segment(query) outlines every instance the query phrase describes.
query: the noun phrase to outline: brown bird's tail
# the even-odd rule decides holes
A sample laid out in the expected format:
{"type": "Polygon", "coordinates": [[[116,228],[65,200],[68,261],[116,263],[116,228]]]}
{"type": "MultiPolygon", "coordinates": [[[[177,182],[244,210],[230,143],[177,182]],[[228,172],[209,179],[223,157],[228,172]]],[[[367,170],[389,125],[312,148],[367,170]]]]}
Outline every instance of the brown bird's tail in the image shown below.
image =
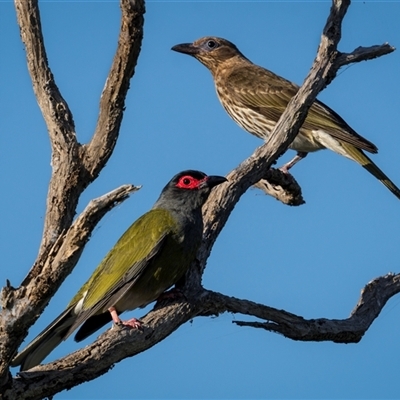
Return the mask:
{"type": "Polygon", "coordinates": [[[349,157],[358,163],[362,166],[375,177],[393,193],[396,197],[400,199],[400,190],[386,175],[367,155],[365,155],[363,151],[357,148],[350,144],[342,142],[342,145],[345,149],[349,157]]]}

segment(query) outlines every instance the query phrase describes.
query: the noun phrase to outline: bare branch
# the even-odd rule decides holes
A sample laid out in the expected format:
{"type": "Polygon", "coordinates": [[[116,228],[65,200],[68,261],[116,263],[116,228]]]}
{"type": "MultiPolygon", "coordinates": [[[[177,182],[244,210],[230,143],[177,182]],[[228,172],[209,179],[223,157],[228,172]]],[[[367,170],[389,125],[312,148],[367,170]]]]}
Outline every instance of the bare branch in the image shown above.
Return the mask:
{"type": "Polygon", "coordinates": [[[112,153],[118,138],[120,125],[122,120],[125,103],[125,98],[129,88],[130,79],[134,73],[142,42],[145,6],[143,0],[121,0],[122,17],[117,50],[104,88],[101,96],[100,105],[100,111],[94,136],[88,146],[83,146],[83,160],[85,168],[91,179],[95,178],[108,160],[112,153]]]}
{"type": "Polygon", "coordinates": [[[392,53],[396,49],[387,43],[381,45],[377,45],[369,47],[359,47],[351,53],[342,53],[337,57],[336,61],[338,65],[343,66],[351,63],[369,60],[385,55],[392,53]]]}
{"type": "MultiPolygon", "coordinates": [[[[15,0],[15,4],[22,42],[25,46],[29,72],[31,76],[33,88],[52,140],[53,151],[57,152],[61,149],[66,152],[72,147],[77,145],[75,133],[75,128],[72,115],[66,102],[63,98],[56,84],[48,63],[42,32],[39,9],[37,0],[29,0],[23,1],[15,0]]],[[[56,168],[58,159],[52,167],[56,168]]]]}
{"type": "Polygon", "coordinates": [[[338,343],[353,343],[359,341],[391,297],[400,292],[400,274],[389,274],[371,281],[362,289],[360,300],[349,318],[341,320],[331,320],[323,318],[307,320],[294,314],[250,301],[239,299],[203,289],[188,300],[156,305],[155,309],[142,318],[144,325],[143,331],[121,328],[109,330],[101,335],[94,343],[63,358],[21,373],[14,380],[13,389],[6,392],[3,399],[40,399],[97,377],[105,373],[117,362],[147,350],[167,337],[180,326],[196,316],[218,315],[225,312],[237,313],[254,316],[268,322],[254,322],[232,321],[237,325],[254,327],[281,334],[293,340],[310,341],[332,341],[338,343]]]}
{"type": "Polygon", "coordinates": [[[53,362],[35,367],[28,371],[23,372],[13,379],[13,388],[5,392],[3,398],[8,400],[41,399],[95,378],[105,373],[117,362],[146,350],[163,340],[175,331],[178,327],[187,322],[196,314],[195,308],[187,302],[175,302],[151,312],[141,319],[144,325],[142,331],[127,328],[117,328],[106,331],[92,344],[63,358],[53,362]]]}
{"type": "Polygon", "coordinates": [[[291,174],[285,173],[278,169],[270,168],[265,174],[264,178],[254,184],[255,187],[265,192],[264,193],[273,197],[285,204],[293,206],[298,206],[304,204],[305,202],[302,196],[302,191],[300,186],[291,174]]]}
{"type": "MultiPolygon", "coordinates": [[[[40,271],[43,258],[57,239],[59,234],[70,226],[73,219],[80,194],[97,176],[113,152],[123,114],[125,99],[130,79],[133,75],[140,50],[143,33],[143,22],[144,4],[142,0],[131,1],[121,0],[122,19],[118,46],[114,61],[102,95],[99,119],[95,134],[88,147],[79,145],[76,140],[75,128],[70,110],[58,89],[48,64],[43,39],[37,0],[22,1],[14,0],[23,43],[25,44],[29,71],[38,102],[47,125],[52,149],[52,163],[53,170],[48,192],[46,216],[41,247],[36,264],[40,271]]],[[[33,278],[37,272],[35,268],[33,278]]]]}
{"type": "Polygon", "coordinates": [[[50,181],[47,199],[47,207],[42,241],[38,257],[23,283],[21,288],[16,290],[9,285],[2,290],[3,306],[0,323],[0,358],[4,361],[0,367],[0,385],[7,380],[7,365],[30,326],[38,317],[66,277],[74,268],[95,225],[102,216],[117,203],[126,198],[127,194],[136,189],[132,186],[127,186],[92,205],[71,225],[76,212],[76,208],[81,193],[97,176],[112,153],[122,118],[124,107],[124,101],[139,53],[142,39],[144,4],[142,0],[121,0],[122,22],[118,49],[103,96],[98,128],[91,143],[89,152],[77,142],[72,115],[67,104],[60,94],[48,64],[44,44],[37,0],[15,0],[15,4],[22,40],[25,45],[29,71],[36,96],[48,129],[52,150],[52,176],[50,181]],[[109,103],[108,110],[104,103],[109,103]],[[96,161],[93,157],[100,157],[96,161]]]}
{"type": "MultiPolygon", "coordinates": [[[[37,0],[29,0],[25,1],[15,0],[15,6],[22,40],[25,46],[28,66],[35,94],[48,130],[52,149],[52,159],[51,163],[53,170],[48,192],[47,209],[41,246],[39,254],[46,253],[62,231],[70,225],[74,215],[78,197],[75,193],[79,174],[78,152],[80,147],[76,140],[75,127],[71,113],[56,84],[48,63],[42,32],[39,9],[37,0]]],[[[88,185],[82,184],[79,191],[81,191],[88,185]]]]}
{"type": "Polygon", "coordinates": [[[359,302],[348,318],[342,320],[321,318],[308,320],[288,312],[259,304],[246,300],[242,300],[211,292],[201,300],[205,303],[210,302],[209,314],[217,314],[223,312],[231,312],[255,316],[268,322],[232,321],[237,325],[254,327],[281,334],[290,339],[305,341],[331,341],[337,343],[355,343],[359,342],[372,323],[378,316],[389,299],[400,292],[400,274],[390,274],[374,279],[363,288],[359,302]]]}

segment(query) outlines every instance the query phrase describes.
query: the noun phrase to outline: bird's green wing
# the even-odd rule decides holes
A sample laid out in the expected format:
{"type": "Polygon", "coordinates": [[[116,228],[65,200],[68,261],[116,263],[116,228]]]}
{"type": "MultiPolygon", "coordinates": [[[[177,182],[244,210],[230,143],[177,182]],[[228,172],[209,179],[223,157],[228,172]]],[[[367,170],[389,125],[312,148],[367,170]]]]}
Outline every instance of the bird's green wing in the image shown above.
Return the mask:
{"type": "MultiPolygon", "coordinates": [[[[226,88],[228,96],[235,98],[246,107],[250,108],[276,123],[285,109],[290,100],[297,92],[299,87],[295,84],[261,67],[253,65],[247,65],[233,70],[226,78],[226,88]]],[[[378,152],[375,145],[355,132],[336,112],[317,99],[310,108],[306,119],[301,129],[310,131],[321,129],[335,138],[355,146],[356,147],[374,153],[378,152]]]]}
{"type": "Polygon", "coordinates": [[[167,238],[176,228],[176,223],[171,216],[169,212],[161,209],[154,209],[145,214],[134,223],[127,230],[101,262],[91,277],[72,300],[70,304],[78,303],[80,299],[84,298],[82,306],[81,316],[74,325],[75,327],[95,313],[106,303],[108,299],[121,289],[125,285],[129,282],[138,278],[153,257],[157,254],[167,238]]]}

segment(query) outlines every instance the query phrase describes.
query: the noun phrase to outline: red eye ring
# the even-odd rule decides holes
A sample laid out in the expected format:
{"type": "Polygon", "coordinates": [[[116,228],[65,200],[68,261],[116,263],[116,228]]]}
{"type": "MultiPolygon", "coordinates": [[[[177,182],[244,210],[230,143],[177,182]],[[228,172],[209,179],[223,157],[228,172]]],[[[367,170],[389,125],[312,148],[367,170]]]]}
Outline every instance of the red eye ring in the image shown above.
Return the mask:
{"type": "Polygon", "coordinates": [[[176,185],[176,187],[183,189],[198,189],[200,185],[207,178],[201,179],[197,179],[189,175],[185,175],[180,178],[176,185]]]}

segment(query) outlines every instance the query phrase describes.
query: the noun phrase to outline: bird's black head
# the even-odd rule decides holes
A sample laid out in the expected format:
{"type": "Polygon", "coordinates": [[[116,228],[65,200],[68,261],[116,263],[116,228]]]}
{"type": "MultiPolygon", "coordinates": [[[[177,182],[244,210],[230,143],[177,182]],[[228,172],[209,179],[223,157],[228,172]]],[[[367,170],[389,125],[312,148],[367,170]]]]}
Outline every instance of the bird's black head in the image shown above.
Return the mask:
{"type": "Polygon", "coordinates": [[[185,170],[174,176],[163,189],[159,198],[153,208],[174,208],[177,210],[182,207],[188,211],[201,208],[207,199],[213,187],[214,187],[228,180],[221,176],[208,176],[202,172],[194,170],[185,170]]]}
{"type": "Polygon", "coordinates": [[[197,59],[213,72],[217,67],[226,61],[236,57],[241,57],[245,58],[243,55],[234,44],[227,40],[222,38],[208,36],[201,38],[192,43],[185,43],[176,45],[172,47],[172,50],[193,56],[197,59]]]}

